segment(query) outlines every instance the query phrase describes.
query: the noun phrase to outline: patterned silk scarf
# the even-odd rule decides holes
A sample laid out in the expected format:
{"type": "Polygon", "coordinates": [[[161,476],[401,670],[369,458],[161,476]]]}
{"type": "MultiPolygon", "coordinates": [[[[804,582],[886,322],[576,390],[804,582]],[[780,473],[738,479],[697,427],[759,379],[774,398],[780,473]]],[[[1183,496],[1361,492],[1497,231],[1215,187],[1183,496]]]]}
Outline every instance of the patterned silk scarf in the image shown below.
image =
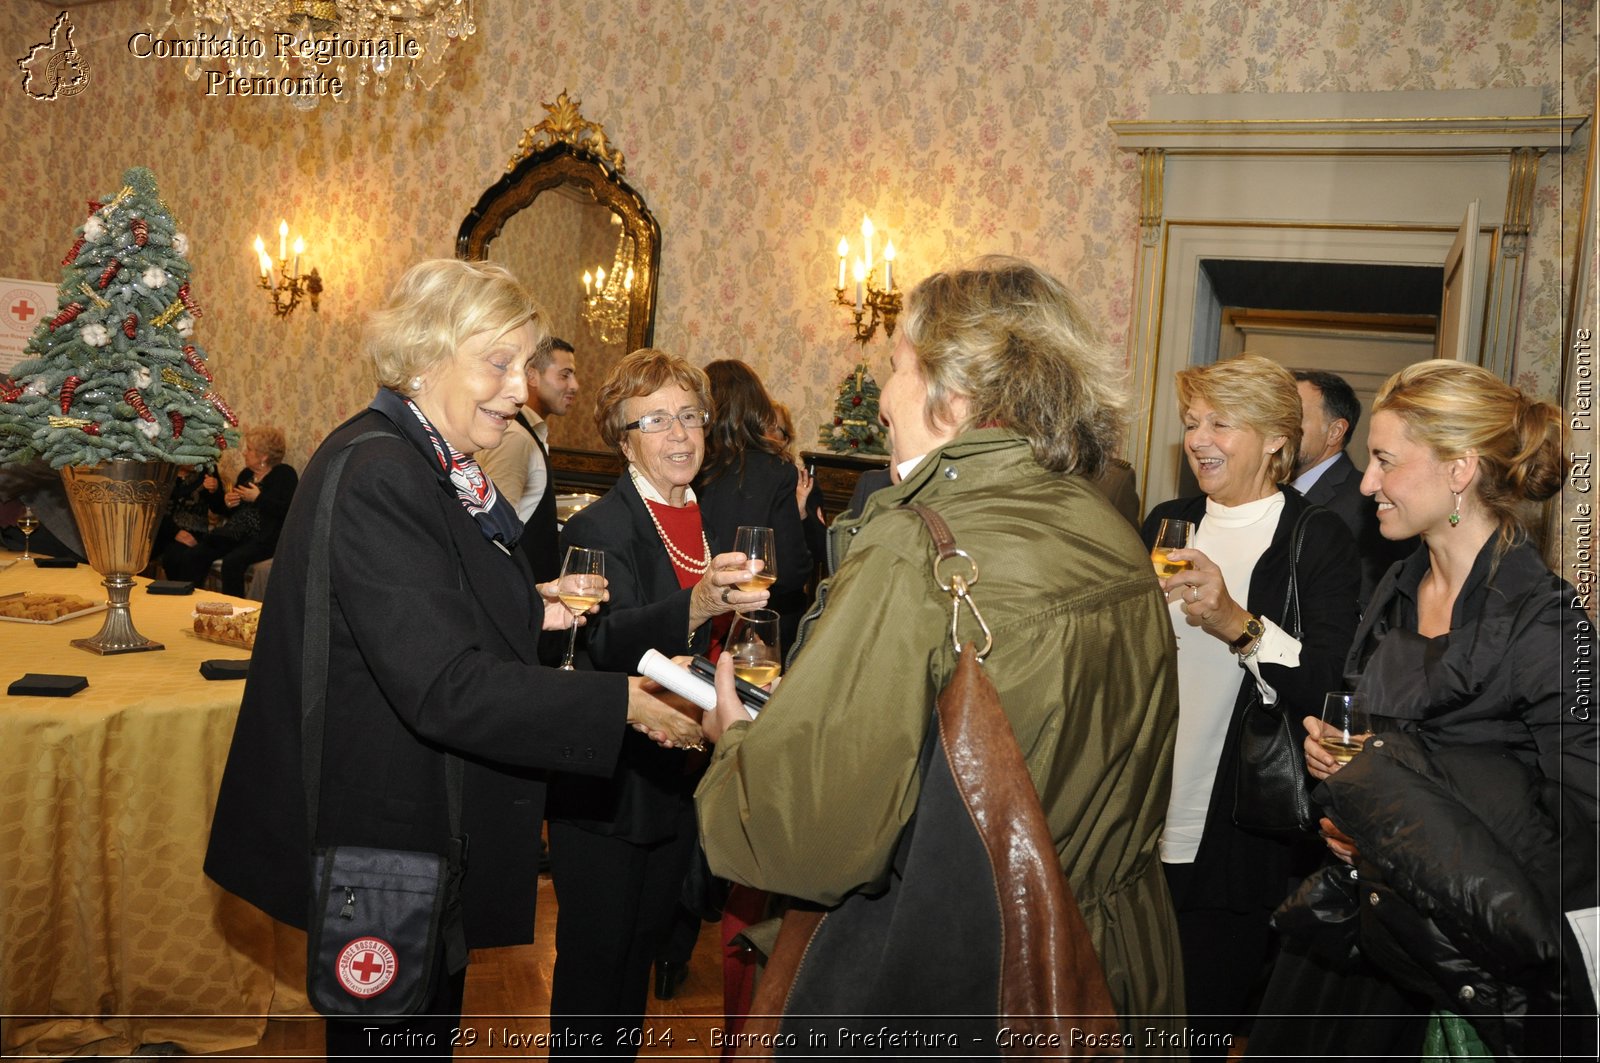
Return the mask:
{"type": "Polygon", "coordinates": [[[499,495],[491,481],[473,458],[454,449],[440,434],[414,402],[389,389],[380,389],[369,406],[390,419],[407,439],[428,459],[442,483],[452,492],[475,521],[486,539],[501,542],[507,550],[514,548],[523,530],[523,522],[517,517],[513,504],[499,495]]]}

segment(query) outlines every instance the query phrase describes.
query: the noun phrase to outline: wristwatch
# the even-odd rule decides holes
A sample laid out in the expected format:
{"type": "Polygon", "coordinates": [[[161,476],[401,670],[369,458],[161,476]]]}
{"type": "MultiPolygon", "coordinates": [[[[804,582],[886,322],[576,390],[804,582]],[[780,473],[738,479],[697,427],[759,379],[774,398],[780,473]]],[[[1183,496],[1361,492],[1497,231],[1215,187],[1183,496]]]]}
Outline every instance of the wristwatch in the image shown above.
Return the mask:
{"type": "Polygon", "coordinates": [[[1231,641],[1229,645],[1235,653],[1241,652],[1253,642],[1264,634],[1264,627],[1259,619],[1252,615],[1248,615],[1243,633],[1237,638],[1231,641]]]}

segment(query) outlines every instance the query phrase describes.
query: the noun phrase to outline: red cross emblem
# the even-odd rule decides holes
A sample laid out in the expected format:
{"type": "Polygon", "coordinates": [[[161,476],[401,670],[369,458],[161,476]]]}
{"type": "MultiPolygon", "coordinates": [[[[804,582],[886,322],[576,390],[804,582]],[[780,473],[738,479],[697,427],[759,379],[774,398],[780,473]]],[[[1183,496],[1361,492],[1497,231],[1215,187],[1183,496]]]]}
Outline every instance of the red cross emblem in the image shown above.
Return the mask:
{"type": "Polygon", "coordinates": [[[350,941],[340,952],[337,959],[337,975],[340,985],[353,996],[367,999],[380,994],[393,984],[397,968],[397,960],[393,949],[381,939],[365,937],[350,941]]]}
{"type": "Polygon", "coordinates": [[[0,308],[4,308],[4,313],[0,315],[0,321],[8,331],[20,335],[24,335],[33,330],[33,319],[41,316],[42,308],[33,291],[19,287],[0,289],[0,308]]]}

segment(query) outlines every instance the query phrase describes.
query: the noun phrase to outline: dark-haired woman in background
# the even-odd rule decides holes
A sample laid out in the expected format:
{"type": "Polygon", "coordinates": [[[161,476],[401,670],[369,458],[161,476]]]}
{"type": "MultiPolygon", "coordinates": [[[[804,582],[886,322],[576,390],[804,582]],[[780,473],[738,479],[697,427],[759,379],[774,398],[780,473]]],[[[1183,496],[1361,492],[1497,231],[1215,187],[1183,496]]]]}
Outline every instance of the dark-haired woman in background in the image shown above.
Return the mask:
{"type": "Polygon", "coordinates": [[[814,573],[827,559],[827,526],[822,507],[821,491],[817,491],[813,471],[805,466],[795,451],[796,434],[791,412],[785,403],[773,401],[774,420],[768,435],[780,446],[780,456],[795,466],[797,472],[796,497],[797,510],[801,515],[807,547],[811,555],[814,573]]]}
{"type": "Polygon", "coordinates": [[[788,648],[807,604],[805,592],[813,564],[796,502],[798,470],[769,435],[775,416],[772,402],[757,374],[741,360],[723,359],[710,362],[704,369],[710,383],[713,417],[707,428],[707,457],[695,485],[710,536],[727,549],[733,549],[738,526],[762,526],[772,528],[778,578],[771,587],[771,607],[779,613],[782,644],[788,648]]]}
{"type": "Polygon", "coordinates": [[[1596,906],[1594,836],[1600,813],[1596,720],[1572,695],[1574,647],[1594,644],[1594,630],[1571,585],[1549,570],[1526,532],[1526,510],[1559,491],[1565,471],[1561,410],[1529,399],[1480,366],[1437,360],[1412,365],[1389,379],[1375,400],[1363,492],[1376,498],[1381,532],[1392,541],[1419,535],[1425,547],[1390,569],[1375,591],[1346,663],[1346,675],[1365,696],[1379,733],[1342,769],[1318,742],[1321,720],[1305,718],[1307,769],[1326,784],[1316,790],[1328,847],[1342,863],[1313,876],[1277,917],[1286,939],[1267,994],[1249,1054],[1391,1058],[1485,1054],[1595,1058],[1594,1003],[1561,913],[1596,906]],[[1558,1031],[1554,1013],[1590,1016],[1558,1031]]]}

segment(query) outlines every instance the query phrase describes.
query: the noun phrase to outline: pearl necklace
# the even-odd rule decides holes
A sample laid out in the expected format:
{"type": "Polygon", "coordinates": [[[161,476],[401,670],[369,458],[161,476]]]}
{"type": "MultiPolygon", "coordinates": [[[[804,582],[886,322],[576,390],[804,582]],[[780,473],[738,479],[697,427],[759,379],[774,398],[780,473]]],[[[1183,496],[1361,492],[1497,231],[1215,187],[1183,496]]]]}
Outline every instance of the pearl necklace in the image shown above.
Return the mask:
{"type": "MultiPolygon", "coordinates": [[[[702,527],[701,533],[702,557],[698,559],[692,557],[680,549],[671,541],[655,513],[648,499],[644,499],[641,491],[641,499],[644,503],[648,514],[662,542],[674,563],[691,574],[702,575],[708,570],[711,557],[708,543],[702,527]]],[[[630,471],[637,487],[638,474],[630,467],[630,471]]]]}

